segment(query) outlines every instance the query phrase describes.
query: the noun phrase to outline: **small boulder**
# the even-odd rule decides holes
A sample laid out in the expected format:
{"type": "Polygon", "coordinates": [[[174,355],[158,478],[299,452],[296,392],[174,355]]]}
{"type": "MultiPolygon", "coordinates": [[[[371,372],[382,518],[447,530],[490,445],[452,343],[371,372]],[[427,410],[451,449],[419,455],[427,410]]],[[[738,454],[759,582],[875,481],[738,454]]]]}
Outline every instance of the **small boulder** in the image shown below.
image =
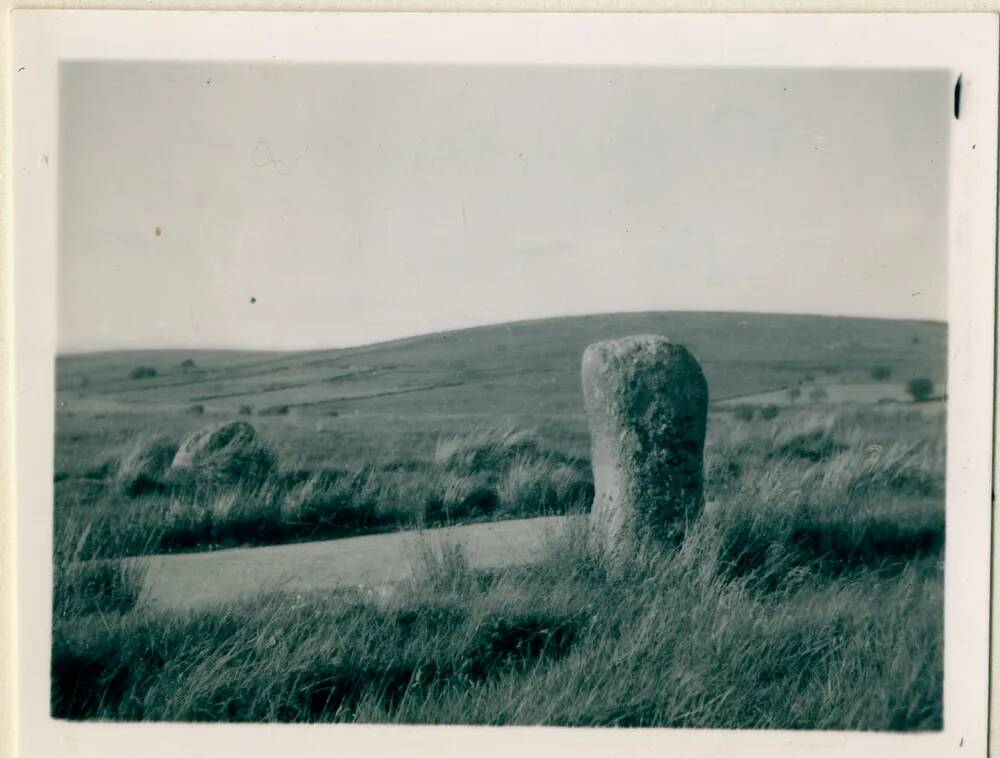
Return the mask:
{"type": "Polygon", "coordinates": [[[611,552],[634,550],[640,542],[651,541],[667,546],[676,546],[703,509],[703,456],[707,419],[708,389],[701,367],[685,347],[660,336],[636,336],[593,343],[584,352],[581,369],[584,400],[590,426],[595,493],[591,517],[611,552]]]}
{"type": "Polygon", "coordinates": [[[192,476],[197,482],[222,485],[244,482],[259,482],[275,471],[277,463],[276,456],[269,448],[257,439],[255,429],[246,422],[237,421],[212,425],[191,433],[182,441],[172,462],[171,471],[174,475],[192,476]]]}

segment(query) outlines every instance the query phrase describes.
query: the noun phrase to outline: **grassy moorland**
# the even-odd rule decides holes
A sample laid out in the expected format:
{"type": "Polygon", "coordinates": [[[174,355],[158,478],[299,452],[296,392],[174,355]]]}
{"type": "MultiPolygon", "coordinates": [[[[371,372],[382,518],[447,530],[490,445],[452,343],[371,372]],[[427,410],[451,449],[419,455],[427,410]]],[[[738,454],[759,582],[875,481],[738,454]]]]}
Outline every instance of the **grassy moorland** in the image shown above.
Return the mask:
{"type": "MultiPolygon", "coordinates": [[[[888,369],[897,385],[916,375],[943,382],[944,328],[936,325],[815,319],[809,334],[754,362],[734,338],[701,336],[714,400],[804,389],[782,404],[718,403],[710,412],[706,460],[707,511],[677,553],[647,552],[610,565],[579,520],[551,538],[541,563],[486,572],[474,570],[459,549],[427,550],[414,577],[387,593],[346,590],[263,597],[180,614],[144,604],[142,564],[121,556],[170,550],[311,539],[376,529],[586,510],[591,486],[582,414],[573,404],[579,354],[555,358],[576,320],[551,322],[554,335],[506,352],[510,375],[455,374],[463,349],[482,357],[497,349],[486,337],[506,334],[506,327],[478,331],[480,339],[445,349],[426,337],[443,376],[464,377],[453,406],[428,390],[333,402],[337,415],[321,404],[249,419],[282,463],[275,473],[221,488],[134,474],[141,460],[166,459],[185,430],[239,416],[239,406],[178,413],[193,397],[169,395],[185,386],[137,391],[142,382],[183,383],[178,356],[140,356],[158,367],[156,378],[127,379],[137,355],[73,357],[59,366],[63,389],[58,419],[52,709],[56,717],[159,720],[314,721],[922,730],[941,726],[945,445],[943,404],[888,402],[836,402],[836,386],[886,383],[871,377],[872,363],[888,369]],[[540,363],[551,368],[555,382],[516,374],[540,363]],[[809,352],[828,343],[827,366],[809,352]]],[[[230,392],[265,360],[304,368],[313,358],[195,355],[194,362],[230,392]]],[[[401,373],[404,384],[422,341],[413,340],[370,352],[401,373]]],[[[605,330],[670,332],[668,316],[622,317],[605,330]],[[632,319],[664,319],[664,325],[632,323],[632,319]]],[[[763,333],[746,337],[751,345],[768,343],[763,333]]],[[[772,331],[781,317],[759,317],[772,331]]]]}
{"type": "Polygon", "coordinates": [[[820,317],[681,313],[582,317],[504,325],[421,337],[362,348],[290,354],[135,352],[67,356],[59,359],[55,489],[57,532],[92,529],[83,558],[330,538],[360,532],[578,510],[589,504],[589,445],[579,386],[579,360],[584,346],[595,339],[644,331],[669,334],[688,345],[704,365],[718,416],[752,417],[756,403],[766,415],[785,407],[823,407],[847,389],[864,389],[872,404],[899,396],[902,384],[914,377],[929,377],[940,388],[944,379],[944,328],[941,324],[820,317]],[[279,470],[262,481],[254,477],[223,489],[167,480],[164,469],[183,436],[210,423],[248,420],[280,462],[279,470]],[[875,367],[890,375],[873,381],[875,367]]]}

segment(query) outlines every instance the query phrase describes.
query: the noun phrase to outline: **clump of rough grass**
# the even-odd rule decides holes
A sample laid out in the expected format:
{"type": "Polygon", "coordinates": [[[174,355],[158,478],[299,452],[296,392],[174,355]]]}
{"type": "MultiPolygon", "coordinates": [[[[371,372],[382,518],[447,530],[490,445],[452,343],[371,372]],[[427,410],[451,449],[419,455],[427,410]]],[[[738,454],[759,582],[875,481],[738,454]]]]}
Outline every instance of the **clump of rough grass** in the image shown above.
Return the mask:
{"type": "Polygon", "coordinates": [[[376,521],[376,503],[378,495],[378,480],[371,470],[353,474],[336,470],[321,470],[309,474],[305,480],[291,487],[281,498],[281,516],[287,523],[320,529],[325,526],[349,528],[361,528],[374,525],[376,521]]]}
{"type": "Polygon", "coordinates": [[[154,435],[150,436],[140,435],[135,438],[122,454],[114,471],[116,483],[126,495],[134,496],[163,490],[166,477],[178,448],[177,441],[163,435],[154,435]]]}
{"type": "Polygon", "coordinates": [[[543,450],[540,440],[534,432],[505,425],[495,425],[474,429],[465,434],[442,438],[437,443],[434,454],[434,461],[449,469],[470,472],[495,471],[501,469],[519,455],[540,454],[543,450]]]}
{"type": "Polygon", "coordinates": [[[592,479],[588,472],[548,456],[544,457],[519,455],[504,469],[499,479],[498,490],[500,503],[506,512],[514,514],[547,513],[588,507],[593,496],[592,479]]]}
{"type": "Polygon", "coordinates": [[[800,567],[831,573],[848,573],[875,567],[881,571],[901,571],[911,561],[941,551],[944,541],[943,483],[945,458],[942,429],[926,421],[890,414],[860,419],[856,413],[818,414],[810,412],[792,417],[784,428],[770,430],[739,427],[717,430],[707,450],[707,492],[712,505],[706,520],[715,530],[726,571],[736,576],[754,572],[775,584],[800,567]]]}
{"type": "Polygon", "coordinates": [[[943,468],[945,453],[943,440],[918,440],[904,441],[855,443],[846,454],[839,456],[818,473],[816,486],[824,492],[844,493],[853,497],[862,497],[883,491],[917,497],[943,497],[943,468]]]}
{"type": "Polygon", "coordinates": [[[436,544],[424,539],[417,542],[412,577],[409,583],[411,588],[443,596],[460,594],[471,589],[475,580],[466,549],[459,542],[447,541],[436,544]]]}
{"type": "Polygon", "coordinates": [[[75,522],[72,526],[57,533],[54,554],[53,619],[75,619],[94,613],[123,613],[135,607],[140,597],[145,571],[140,564],[123,560],[91,559],[86,557],[100,551],[91,544],[100,537],[90,523],[75,522]]]}
{"type": "Polygon", "coordinates": [[[428,499],[427,513],[430,517],[445,511],[451,518],[495,514],[520,516],[561,513],[588,508],[593,495],[592,475],[586,462],[574,461],[545,448],[534,432],[501,425],[480,427],[464,434],[440,439],[435,448],[434,462],[440,467],[439,486],[428,499]]]}
{"type": "Polygon", "coordinates": [[[494,482],[494,477],[487,473],[467,474],[444,469],[431,478],[429,490],[423,494],[424,502],[424,520],[425,524],[442,523],[452,523],[458,520],[487,517],[495,513],[499,506],[499,499],[494,482]]]}

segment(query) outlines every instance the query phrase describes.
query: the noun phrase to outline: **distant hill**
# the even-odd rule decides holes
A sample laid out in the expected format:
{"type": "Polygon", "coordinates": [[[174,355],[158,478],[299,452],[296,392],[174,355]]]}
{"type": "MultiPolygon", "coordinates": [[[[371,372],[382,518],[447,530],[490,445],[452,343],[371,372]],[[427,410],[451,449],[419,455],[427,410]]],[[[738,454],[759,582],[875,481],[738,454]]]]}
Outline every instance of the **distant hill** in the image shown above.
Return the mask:
{"type": "Polygon", "coordinates": [[[550,415],[581,414],[579,360],[586,345],[595,340],[641,333],[660,333],[686,345],[704,366],[713,401],[777,390],[811,378],[827,377],[838,382],[868,381],[872,366],[888,367],[895,382],[922,375],[940,384],[945,381],[947,326],[937,322],[789,315],[682,312],[659,312],[558,318],[520,322],[420,336],[356,348],[282,353],[223,351],[128,351],[60,356],[57,361],[58,392],[68,407],[150,412],[202,404],[208,409],[226,411],[249,405],[256,411],[283,406],[320,413],[356,411],[389,414],[483,414],[550,415]],[[156,376],[134,379],[129,376],[139,365],[155,369],[156,376]]]}

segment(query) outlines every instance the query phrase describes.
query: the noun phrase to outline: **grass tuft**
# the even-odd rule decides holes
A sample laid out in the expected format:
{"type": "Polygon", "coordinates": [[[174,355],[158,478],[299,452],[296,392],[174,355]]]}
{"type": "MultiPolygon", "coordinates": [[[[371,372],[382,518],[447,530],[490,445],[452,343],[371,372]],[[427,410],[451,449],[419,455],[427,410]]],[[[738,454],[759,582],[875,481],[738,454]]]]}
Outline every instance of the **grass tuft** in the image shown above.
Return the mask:
{"type": "Polygon", "coordinates": [[[125,494],[131,497],[164,491],[166,477],[178,448],[178,443],[174,440],[161,435],[150,436],[138,436],[122,455],[114,472],[117,484],[125,494]]]}

